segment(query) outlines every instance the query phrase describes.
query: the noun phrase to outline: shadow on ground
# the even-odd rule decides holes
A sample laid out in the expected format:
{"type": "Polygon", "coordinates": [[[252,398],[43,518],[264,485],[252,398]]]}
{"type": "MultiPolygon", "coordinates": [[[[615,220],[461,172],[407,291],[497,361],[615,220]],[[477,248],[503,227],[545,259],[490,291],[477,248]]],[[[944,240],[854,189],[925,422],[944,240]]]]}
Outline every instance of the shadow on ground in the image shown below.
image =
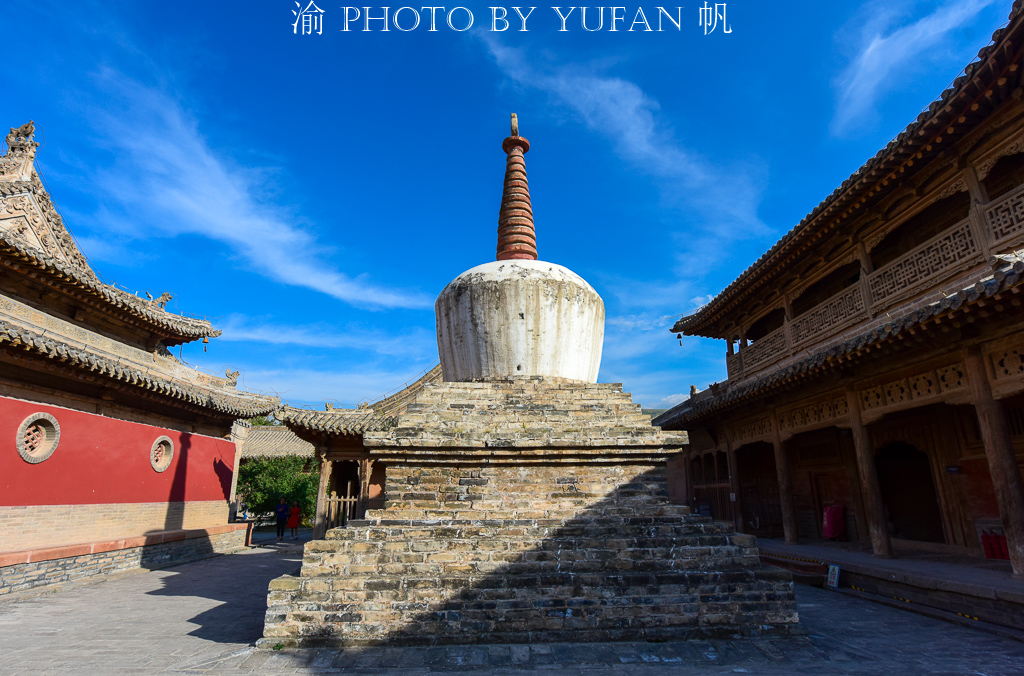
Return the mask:
{"type": "Polygon", "coordinates": [[[216,642],[231,643],[252,643],[262,636],[266,602],[266,590],[270,580],[285,574],[297,574],[301,564],[301,552],[297,547],[281,550],[253,550],[239,554],[222,556],[193,564],[187,564],[164,571],[163,588],[146,593],[157,596],[200,597],[222,602],[217,606],[190,618],[190,622],[198,625],[189,635],[216,642]]]}

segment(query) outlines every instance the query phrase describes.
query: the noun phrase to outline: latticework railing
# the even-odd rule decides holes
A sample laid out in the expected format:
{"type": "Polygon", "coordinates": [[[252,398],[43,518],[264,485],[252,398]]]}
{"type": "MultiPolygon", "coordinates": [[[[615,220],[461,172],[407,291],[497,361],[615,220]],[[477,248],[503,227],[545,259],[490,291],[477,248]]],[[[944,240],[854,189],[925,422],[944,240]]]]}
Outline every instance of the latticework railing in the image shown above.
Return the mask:
{"type": "Polygon", "coordinates": [[[1024,184],[1014,190],[1002,196],[986,209],[985,213],[992,238],[992,249],[998,249],[1003,245],[1020,238],[1024,233],[1024,184]]]}
{"type": "Polygon", "coordinates": [[[872,273],[867,277],[873,307],[919,292],[923,286],[959,269],[969,260],[980,255],[980,249],[972,234],[969,219],[965,219],[872,273]]]}
{"type": "Polygon", "coordinates": [[[773,362],[787,353],[787,343],[784,327],[766,335],[744,349],[742,356],[743,369],[746,370],[773,362]]]}
{"type": "Polygon", "coordinates": [[[860,285],[854,285],[834,295],[798,317],[790,323],[790,338],[795,346],[813,339],[820,339],[848,325],[857,318],[866,318],[864,298],[860,285]]]}

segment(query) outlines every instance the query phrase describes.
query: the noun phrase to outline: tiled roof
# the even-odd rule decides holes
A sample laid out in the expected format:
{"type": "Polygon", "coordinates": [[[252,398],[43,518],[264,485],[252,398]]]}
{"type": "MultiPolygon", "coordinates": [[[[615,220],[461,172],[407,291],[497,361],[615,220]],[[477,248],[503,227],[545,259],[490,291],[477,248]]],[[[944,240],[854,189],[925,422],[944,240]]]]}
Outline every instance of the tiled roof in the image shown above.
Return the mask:
{"type": "Polygon", "coordinates": [[[338,435],[361,435],[365,432],[387,429],[394,426],[395,417],[379,415],[371,408],[320,411],[283,406],[274,411],[274,417],[292,428],[298,428],[338,435]]]}
{"type": "Polygon", "coordinates": [[[1009,93],[980,82],[987,74],[991,80],[1020,60],[1022,37],[1022,0],[1015,0],[1009,15],[1009,24],[993,33],[991,43],[980,50],[977,57],[954,82],[893,140],[846,180],[772,247],[707,304],[694,313],[678,320],[670,331],[722,339],[711,325],[730,309],[731,305],[760,287],[767,286],[792,264],[793,257],[804,254],[811,245],[822,240],[840,224],[861,217],[880,197],[872,196],[871,191],[888,194],[899,186],[893,184],[883,191],[881,184],[889,175],[919,158],[918,170],[939,153],[947,151],[953,144],[953,137],[967,133],[972,127],[952,123],[975,102],[988,103],[986,93],[993,96],[993,105],[1009,93]],[[941,147],[935,139],[947,136],[941,147]]]}
{"type": "Polygon", "coordinates": [[[396,393],[368,405],[378,414],[386,416],[396,416],[404,413],[407,407],[415,398],[417,394],[423,390],[426,385],[441,382],[443,378],[440,364],[438,363],[427,371],[415,381],[396,393]]]}
{"type": "MultiPolygon", "coordinates": [[[[59,260],[36,248],[16,240],[0,229],[0,263],[9,269],[29,268],[32,274],[57,287],[68,288],[89,298],[105,310],[133,323],[145,325],[158,334],[168,336],[163,342],[168,346],[207,337],[221,336],[221,331],[213,329],[209,321],[175,315],[160,308],[156,303],[141,299],[132,294],[102,282],[89,269],[80,269],[59,260]]],[[[10,184],[0,183],[0,193],[10,189],[10,184]]]]}
{"type": "Polygon", "coordinates": [[[301,439],[285,426],[254,425],[250,429],[242,448],[241,457],[245,458],[268,457],[313,457],[315,448],[312,444],[301,439]]]}
{"type": "Polygon", "coordinates": [[[153,373],[147,373],[136,367],[85,348],[73,347],[58,339],[0,320],[0,346],[5,342],[34,357],[51,360],[57,368],[71,368],[111,379],[142,390],[238,417],[252,417],[271,413],[279,403],[277,398],[224,388],[194,384],[178,379],[165,378],[153,373]]]}
{"type": "MultiPolygon", "coordinates": [[[[772,390],[787,388],[838,366],[840,358],[846,358],[844,365],[848,365],[850,357],[861,350],[898,336],[905,331],[933,324],[936,319],[954,314],[986,297],[990,297],[1024,283],[1024,261],[1010,257],[994,258],[994,271],[981,275],[974,284],[967,285],[957,292],[949,294],[940,301],[924,303],[901,317],[861,333],[851,338],[813,353],[798,361],[776,369],[745,383],[727,387],[719,393],[715,392],[715,386],[659,415],[651,423],[661,426],[677,426],[696,422],[705,415],[727,409],[772,390]]],[[[1014,307],[1006,312],[1019,312],[1014,307]]]]}

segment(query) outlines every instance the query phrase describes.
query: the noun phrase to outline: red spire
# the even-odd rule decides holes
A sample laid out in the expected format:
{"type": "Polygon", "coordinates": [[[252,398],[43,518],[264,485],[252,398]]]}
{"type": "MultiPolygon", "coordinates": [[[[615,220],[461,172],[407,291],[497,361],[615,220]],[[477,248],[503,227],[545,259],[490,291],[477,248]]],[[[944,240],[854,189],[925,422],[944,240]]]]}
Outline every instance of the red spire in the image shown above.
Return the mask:
{"type": "Polygon", "coordinates": [[[528,140],[519,136],[517,115],[513,112],[511,122],[511,136],[503,141],[502,148],[507,154],[506,168],[502,200],[499,214],[497,260],[521,259],[530,260],[537,260],[536,238],[529,190],[525,168],[524,154],[531,148],[528,140]]]}

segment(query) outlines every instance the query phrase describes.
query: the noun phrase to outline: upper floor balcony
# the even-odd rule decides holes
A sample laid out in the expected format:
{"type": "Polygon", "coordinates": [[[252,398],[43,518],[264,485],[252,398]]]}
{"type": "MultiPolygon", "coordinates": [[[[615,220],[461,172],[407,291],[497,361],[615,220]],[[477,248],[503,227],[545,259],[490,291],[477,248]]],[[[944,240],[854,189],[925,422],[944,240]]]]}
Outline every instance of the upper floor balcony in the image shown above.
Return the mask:
{"type": "Polygon", "coordinates": [[[1024,241],[1024,183],[986,204],[972,205],[967,216],[909,250],[869,272],[863,269],[855,282],[813,306],[794,315],[788,310],[779,325],[749,342],[740,339],[737,352],[730,341],[727,363],[729,380],[738,382],[843,339],[848,332],[867,330],[912,310],[922,303],[936,300],[987,265],[993,255],[1011,252],[1024,241]]]}

